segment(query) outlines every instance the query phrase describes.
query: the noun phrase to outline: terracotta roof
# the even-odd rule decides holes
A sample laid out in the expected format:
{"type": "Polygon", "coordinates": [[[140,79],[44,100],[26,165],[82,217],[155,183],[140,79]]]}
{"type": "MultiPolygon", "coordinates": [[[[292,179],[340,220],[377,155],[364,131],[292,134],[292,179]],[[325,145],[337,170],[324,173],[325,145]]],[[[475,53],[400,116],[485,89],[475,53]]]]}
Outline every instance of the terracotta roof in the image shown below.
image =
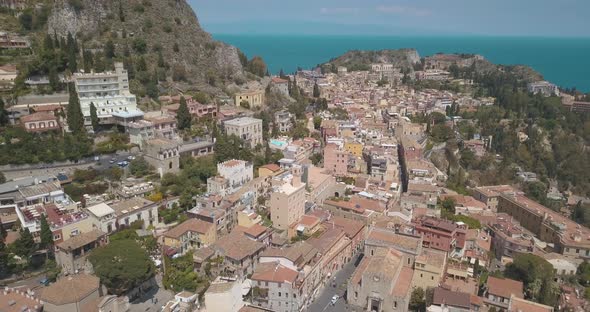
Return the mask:
{"type": "Polygon", "coordinates": [[[257,238],[266,232],[268,229],[267,227],[257,224],[255,224],[243,232],[245,233],[244,234],[248,235],[254,238],[257,238]]]}
{"type": "Polygon", "coordinates": [[[337,228],[333,228],[335,229],[330,229],[324,232],[320,237],[316,238],[310,238],[307,242],[311,245],[318,249],[321,253],[326,254],[336,243],[344,238],[344,232],[337,228]]]}
{"type": "Polygon", "coordinates": [[[62,278],[42,290],[40,298],[41,300],[58,306],[82,301],[86,297],[99,289],[100,285],[100,281],[98,277],[91,275],[81,274],[62,278]]]}
{"type": "Polygon", "coordinates": [[[107,235],[101,231],[97,229],[92,230],[92,231],[75,236],[57,245],[58,248],[64,250],[71,250],[82,247],[97,240],[102,236],[107,235]]]}
{"type": "Polygon", "coordinates": [[[236,231],[235,229],[231,233],[223,237],[217,241],[214,248],[222,250],[226,257],[236,260],[240,260],[254,254],[260,250],[264,248],[264,244],[250,239],[245,236],[242,231],[236,231]]]}
{"type": "Polygon", "coordinates": [[[432,304],[440,306],[445,305],[459,308],[470,309],[471,301],[470,294],[466,293],[448,290],[442,287],[438,287],[434,289],[433,299],[432,304]]]}
{"type": "Polygon", "coordinates": [[[327,226],[333,226],[342,230],[345,232],[347,237],[352,238],[358,234],[365,226],[365,224],[359,221],[351,220],[353,219],[348,219],[341,217],[333,217],[332,219],[323,223],[327,226]]]}
{"type": "Polygon", "coordinates": [[[290,269],[282,265],[278,263],[262,263],[257,266],[251,278],[253,280],[273,282],[280,283],[289,283],[293,284],[296,280],[298,275],[297,271],[290,269]]]}
{"type": "Polygon", "coordinates": [[[272,80],[273,83],[288,83],[288,80],[283,79],[279,77],[273,77],[272,80]]]}
{"type": "Polygon", "coordinates": [[[53,113],[49,112],[37,112],[29,115],[23,116],[20,119],[22,123],[30,122],[43,121],[53,120],[57,120],[53,113]]]}
{"type": "Polygon", "coordinates": [[[302,225],[309,227],[311,227],[318,224],[320,221],[320,219],[318,217],[310,215],[303,215],[297,224],[302,225]]]}
{"type": "Polygon", "coordinates": [[[508,311],[511,312],[553,312],[554,308],[549,306],[526,300],[519,298],[513,296],[510,302],[508,311]]]}
{"type": "Polygon", "coordinates": [[[206,234],[210,229],[210,228],[214,226],[213,224],[199,219],[192,218],[187,220],[166,232],[164,236],[177,239],[184,235],[186,233],[190,231],[196,233],[202,234],[206,234]]]}
{"type": "Polygon", "coordinates": [[[369,233],[367,238],[368,242],[370,240],[381,242],[394,247],[399,248],[410,251],[417,252],[422,244],[422,239],[419,237],[412,236],[396,233],[392,231],[388,230],[379,229],[373,228],[369,233]]]}
{"type": "Polygon", "coordinates": [[[512,294],[513,295],[519,298],[524,298],[523,291],[523,283],[520,281],[516,281],[511,279],[507,279],[498,278],[491,276],[487,280],[488,292],[491,294],[506,298],[510,298],[512,294]]]}
{"type": "Polygon", "coordinates": [[[280,166],[276,164],[267,164],[262,166],[259,168],[264,168],[274,172],[281,170],[280,166]]]}
{"type": "Polygon", "coordinates": [[[411,284],[413,275],[413,271],[410,267],[403,266],[398,277],[397,282],[394,287],[392,291],[392,296],[402,297],[406,297],[410,289],[411,284]]]}

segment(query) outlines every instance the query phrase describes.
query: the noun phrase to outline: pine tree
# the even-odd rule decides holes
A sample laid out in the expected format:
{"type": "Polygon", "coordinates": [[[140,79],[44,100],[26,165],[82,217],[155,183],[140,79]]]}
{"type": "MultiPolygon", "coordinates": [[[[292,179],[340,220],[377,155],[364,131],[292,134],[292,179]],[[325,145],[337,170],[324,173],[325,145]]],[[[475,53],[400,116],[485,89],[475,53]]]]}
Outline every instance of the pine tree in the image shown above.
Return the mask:
{"type": "Polygon", "coordinates": [[[54,49],[53,42],[53,41],[50,35],[48,34],[46,34],[43,44],[45,52],[46,51],[51,51],[54,49]]]}
{"type": "Polygon", "coordinates": [[[90,105],[90,116],[93,130],[96,132],[99,126],[99,119],[97,115],[97,110],[93,102],[90,105]]]}
{"type": "Polygon", "coordinates": [[[53,244],[53,234],[48,223],[46,218],[45,215],[41,215],[40,226],[40,236],[41,242],[40,247],[43,248],[51,248],[53,244]]]}
{"type": "Polygon", "coordinates": [[[77,44],[71,33],[68,33],[66,47],[68,59],[68,68],[72,73],[76,71],[77,69],[77,44]]]}
{"type": "Polygon", "coordinates": [[[279,74],[279,76],[281,79],[285,79],[286,77],[282,68],[281,67],[279,74]]]}
{"type": "Polygon", "coordinates": [[[60,88],[60,82],[56,67],[55,66],[54,64],[51,64],[49,68],[48,74],[49,84],[52,90],[55,91],[59,90],[60,88]]]}
{"type": "Polygon", "coordinates": [[[91,51],[87,50],[83,50],[83,59],[84,71],[87,73],[91,72],[91,71],[94,66],[93,54],[91,51]]]}
{"type": "Polygon", "coordinates": [[[9,120],[8,113],[5,108],[5,104],[4,100],[0,97],[0,126],[4,126],[4,125],[8,124],[9,120]]]}
{"type": "Polygon", "coordinates": [[[14,252],[19,256],[25,258],[29,258],[35,250],[36,246],[33,237],[28,228],[25,227],[20,229],[20,238],[14,242],[14,252]]]}
{"type": "Polygon", "coordinates": [[[317,82],[314,84],[313,91],[313,96],[314,98],[318,98],[320,95],[320,90],[318,85],[317,82]]]}
{"type": "Polygon", "coordinates": [[[54,29],[54,33],[53,38],[54,41],[53,45],[55,49],[60,48],[60,45],[59,36],[58,36],[56,31],[54,29]]]}
{"type": "Polygon", "coordinates": [[[6,238],[7,234],[7,232],[3,225],[1,218],[0,220],[0,241],[2,241],[6,238]]]}
{"type": "Polygon", "coordinates": [[[79,133],[83,131],[84,123],[84,118],[81,109],[79,100],[78,95],[73,84],[71,84],[69,88],[69,100],[67,108],[67,120],[68,126],[71,132],[75,134],[79,133]]]}
{"type": "Polygon", "coordinates": [[[115,47],[113,41],[109,39],[106,43],[105,46],[104,50],[105,56],[106,58],[111,59],[115,57],[115,47]]]}
{"type": "Polygon", "coordinates": [[[180,99],[180,103],[176,118],[177,118],[177,122],[179,130],[190,129],[191,125],[191,116],[189,111],[187,105],[186,99],[182,96],[180,99]]]}

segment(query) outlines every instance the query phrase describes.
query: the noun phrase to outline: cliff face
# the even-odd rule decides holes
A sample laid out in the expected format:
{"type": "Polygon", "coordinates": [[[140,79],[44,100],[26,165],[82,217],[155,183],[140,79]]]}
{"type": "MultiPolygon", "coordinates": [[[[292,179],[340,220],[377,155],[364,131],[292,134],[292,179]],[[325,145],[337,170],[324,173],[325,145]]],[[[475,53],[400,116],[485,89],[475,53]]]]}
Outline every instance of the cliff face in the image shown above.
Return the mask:
{"type": "Polygon", "coordinates": [[[123,1],[107,0],[56,0],[48,21],[48,33],[64,36],[70,33],[79,38],[87,48],[101,49],[109,39],[113,41],[119,54],[128,49],[134,53],[133,42],[142,39],[147,45],[144,55],[150,68],[157,63],[157,51],[160,50],[168,66],[167,76],[170,77],[174,68],[181,68],[185,70],[187,79],[192,85],[200,85],[202,89],[219,87],[220,83],[243,77],[243,70],[236,48],[214,40],[200,26],[195,13],[186,0],[127,0],[123,1]]]}

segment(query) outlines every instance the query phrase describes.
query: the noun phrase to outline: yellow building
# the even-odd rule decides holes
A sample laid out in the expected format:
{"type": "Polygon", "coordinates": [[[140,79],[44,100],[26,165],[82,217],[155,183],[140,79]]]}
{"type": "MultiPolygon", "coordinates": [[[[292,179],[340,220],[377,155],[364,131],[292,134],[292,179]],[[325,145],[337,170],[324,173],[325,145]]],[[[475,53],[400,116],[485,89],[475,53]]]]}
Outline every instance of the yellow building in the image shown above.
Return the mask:
{"type": "Polygon", "coordinates": [[[351,141],[349,142],[345,142],[344,147],[344,149],[356,157],[362,157],[363,150],[363,146],[362,144],[358,142],[351,141]]]}
{"type": "Polygon", "coordinates": [[[258,168],[258,176],[261,177],[266,177],[271,176],[269,177],[275,176],[281,172],[282,172],[282,170],[279,165],[273,164],[268,164],[262,166],[258,168]]]}
{"type": "Polygon", "coordinates": [[[259,90],[250,90],[242,92],[236,93],[234,98],[234,102],[236,106],[239,106],[243,101],[247,101],[249,104],[250,108],[258,107],[262,107],[264,104],[264,98],[265,92],[264,88],[259,90]]]}
{"type": "Polygon", "coordinates": [[[238,211],[238,225],[244,227],[249,228],[256,224],[260,224],[262,221],[262,217],[253,211],[249,210],[238,211]]]}
{"type": "Polygon", "coordinates": [[[91,232],[94,228],[93,222],[90,218],[86,217],[85,218],[74,221],[76,222],[66,223],[64,222],[60,227],[52,230],[54,242],[58,243],[61,242],[66,241],[75,236],[85,233],[91,232]]]}
{"type": "Polygon", "coordinates": [[[415,258],[414,272],[412,280],[412,285],[415,289],[419,287],[423,289],[438,287],[443,277],[445,270],[447,256],[445,252],[432,250],[433,249],[423,249],[421,255],[415,258]]]}
{"type": "Polygon", "coordinates": [[[216,227],[211,223],[196,219],[190,219],[173,228],[163,234],[163,245],[177,249],[180,254],[183,254],[190,250],[208,246],[212,244],[216,241],[217,237],[216,227]]]}

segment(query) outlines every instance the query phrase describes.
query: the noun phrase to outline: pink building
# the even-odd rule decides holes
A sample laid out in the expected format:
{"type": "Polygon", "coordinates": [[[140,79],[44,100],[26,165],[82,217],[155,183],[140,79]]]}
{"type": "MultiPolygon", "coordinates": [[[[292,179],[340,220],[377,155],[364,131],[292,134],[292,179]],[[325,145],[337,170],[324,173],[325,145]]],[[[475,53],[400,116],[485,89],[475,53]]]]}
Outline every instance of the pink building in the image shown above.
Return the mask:
{"type": "Polygon", "coordinates": [[[336,144],[327,144],[324,150],[324,168],[336,176],[346,176],[348,171],[348,152],[340,149],[336,144]]]}
{"type": "Polygon", "coordinates": [[[466,235],[466,228],[463,227],[450,221],[428,217],[423,217],[413,221],[417,233],[423,237],[423,246],[444,251],[451,253],[457,249],[463,249],[465,245],[466,235]]]}

